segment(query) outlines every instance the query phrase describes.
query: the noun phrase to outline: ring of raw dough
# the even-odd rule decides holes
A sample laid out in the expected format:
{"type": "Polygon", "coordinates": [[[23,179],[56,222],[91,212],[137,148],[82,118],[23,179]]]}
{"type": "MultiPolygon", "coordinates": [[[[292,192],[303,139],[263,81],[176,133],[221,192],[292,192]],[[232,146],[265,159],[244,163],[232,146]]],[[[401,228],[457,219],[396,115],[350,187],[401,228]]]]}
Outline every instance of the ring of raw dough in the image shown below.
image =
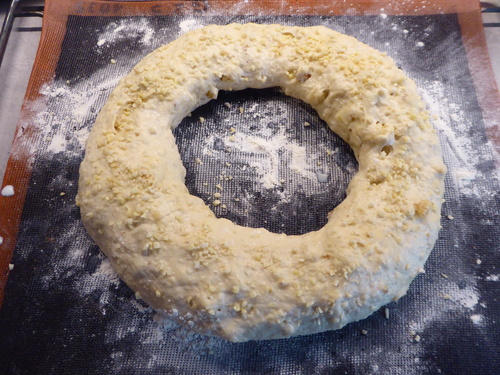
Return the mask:
{"type": "Polygon", "coordinates": [[[364,318],[385,304],[404,295],[412,279],[420,272],[437,238],[445,168],[438,139],[414,83],[385,55],[352,38],[323,27],[288,27],[277,25],[234,24],[225,26],[210,26],[190,32],[146,57],[120,82],[99,114],[87,142],[86,154],[80,170],[78,202],[84,223],[92,237],[109,258],[120,277],[148,303],[198,332],[237,341],[280,338],[341,328],[348,323],[364,318]],[[352,147],[359,163],[359,170],[350,183],[347,198],[329,214],[328,223],[320,230],[299,236],[289,236],[238,226],[225,219],[218,219],[202,200],[189,194],[184,184],[185,172],[171,130],[196,107],[216,97],[218,90],[238,90],[248,88],[281,87],[285,93],[310,104],[324,121],[352,147]]]}

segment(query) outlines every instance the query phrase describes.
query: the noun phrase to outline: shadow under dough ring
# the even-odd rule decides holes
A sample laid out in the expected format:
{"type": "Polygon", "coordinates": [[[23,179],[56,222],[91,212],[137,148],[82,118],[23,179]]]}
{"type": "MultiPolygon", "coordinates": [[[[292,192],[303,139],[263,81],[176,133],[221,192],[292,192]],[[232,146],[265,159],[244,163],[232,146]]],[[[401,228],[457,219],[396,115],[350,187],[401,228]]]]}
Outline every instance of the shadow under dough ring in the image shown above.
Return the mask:
{"type": "Polygon", "coordinates": [[[97,118],[87,142],[85,158],[81,165],[77,200],[85,227],[123,280],[154,308],[166,311],[175,320],[200,333],[218,336],[233,341],[282,338],[338,329],[353,321],[365,318],[382,306],[404,295],[414,277],[420,272],[438,236],[445,171],[439,141],[414,83],[384,54],[350,37],[324,27],[289,27],[278,25],[233,24],[224,26],[211,25],[185,34],[148,55],[123,79],[112,93],[97,118]],[[266,230],[239,226],[225,219],[218,219],[200,198],[190,195],[184,183],[185,172],[172,131],[193,109],[217,97],[218,90],[281,87],[284,93],[310,104],[329,127],[350,145],[359,163],[359,170],[350,182],[345,200],[329,214],[327,224],[320,230],[297,236],[272,233],[266,230]]]}

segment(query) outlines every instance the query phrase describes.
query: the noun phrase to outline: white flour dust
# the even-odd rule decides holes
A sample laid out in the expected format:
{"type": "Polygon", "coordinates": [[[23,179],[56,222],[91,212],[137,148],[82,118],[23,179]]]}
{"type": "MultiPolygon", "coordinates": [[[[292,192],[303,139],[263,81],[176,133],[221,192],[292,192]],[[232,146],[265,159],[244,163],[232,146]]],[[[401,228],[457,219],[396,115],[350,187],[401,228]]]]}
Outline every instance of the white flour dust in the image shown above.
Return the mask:
{"type": "Polygon", "coordinates": [[[335,153],[324,144],[318,144],[317,147],[308,149],[305,145],[300,143],[287,134],[288,124],[281,124],[276,127],[270,127],[266,125],[281,119],[287,120],[291,118],[288,107],[284,105],[280,107],[283,112],[277,117],[272,107],[266,102],[259,105],[255,104],[251,107],[244,110],[245,115],[251,116],[255,122],[261,124],[254,131],[238,128],[235,124],[234,134],[229,134],[222,142],[221,151],[214,150],[213,145],[216,140],[216,135],[208,136],[204,142],[203,155],[215,158],[223,156],[225,150],[229,149],[249,160],[248,164],[255,172],[260,182],[260,185],[266,189],[272,189],[283,184],[287,173],[291,172],[301,179],[306,179],[308,184],[315,185],[321,183],[322,177],[318,177],[318,161],[323,156],[335,153]],[[289,161],[288,165],[282,162],[289,161]]]}
{"type": "Polygon", "coordinates": [[[183,34],[189,31],[191,31],[200,28],[204,26],[198,19],[188,19],[181,21],[179,24],[180,30],[180,34],[183,34]]]}
{"type": "Polygon", "coordinates": [[[490,281],[500,281],[500,274],[496,274],[498,275],[490,275],[485,278],[485,280],[490,281]]]}
{"type": "Polygon", "coordinates": [[[99,48],[109,48],[120,42],[128,42],[132,40],[136,40],[141,44],[147,46],[152,43],[154,35],[154,28],[150,25],[150,21],[146,18],[140,18],[133,21],[126,19],[124,19],[114,22],[108,24],[105,29],[98,37],[96,45],[99,48]]]}
{"type": "Polygon", "coordinates": [[[479,325],[481,324],[484,318],[481,314],[472,314],[470,318],[474,324],[479,325]]]}
{"type": "MultiPolygon", "coordinates": [[[[461,107],[451,99],[444,84],[439,81],[430,81],[420,85],[419,90],[429,109],[432,121],[439,132],[441,137],[444,154],[448,165],[453,166],[448,170],[461,193],[474,197],[488,196],[493,193],[489,187],[484,184],[475,183],[482,172],[478,169],[478,165],[483,161],[481,153],[477,151],[479,146],[487,154],[494,154],[494,149],[490,141],[483,145],[479,145],[470,137],[469,131],[478,125],[471,123],[461,107]]],[[[498,174],[493,177],[498,180],[498,174]]]]}
{"type": "Polygon", "coordinates": [[[36,102],[30,103],[30,107],[39,108],[43,106],[43,102],[47,99],[50,104],[43,110],[38,110],[33,125],[40,133],[42,143],[46,143],[46,148],[40,150],[40,153],[49,155],[64,152],[66,156],[80,157],[84,149],[86,139],[90,130],[90,126],[83,126],[93,120],[105,100],[111,91],[117,84],[119,80],[118,76],[110,73],[108,67],[98,71],[89,79],[79,81],[73,84],[60,80],[43,86],[40,92],[41,96],[36,102]]]}

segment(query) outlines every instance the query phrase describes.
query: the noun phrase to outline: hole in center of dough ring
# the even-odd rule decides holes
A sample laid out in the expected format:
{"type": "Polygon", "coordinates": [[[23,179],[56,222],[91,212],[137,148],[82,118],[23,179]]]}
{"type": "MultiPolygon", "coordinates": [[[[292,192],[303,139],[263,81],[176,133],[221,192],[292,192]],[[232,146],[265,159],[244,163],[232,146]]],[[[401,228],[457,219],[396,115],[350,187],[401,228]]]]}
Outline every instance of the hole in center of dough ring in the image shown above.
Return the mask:
{"type": "Polygon", "coordinates": [[[264,228],[276,233],[298,235],[320,229],[327,221],[327,214],[345,199],[346,188],[357,168],[357,163],[350,147],[321,121],[315,110],[300,100],[283,95],[278,88],[266,89],[250,89],[239,91],[219,91],[217,98],[193,111],[173,132],[187,173],[185,182],[190,193],[201,198],[214,212],[218,218],[226,218],[239,225],[256,228],[264,228]]]}

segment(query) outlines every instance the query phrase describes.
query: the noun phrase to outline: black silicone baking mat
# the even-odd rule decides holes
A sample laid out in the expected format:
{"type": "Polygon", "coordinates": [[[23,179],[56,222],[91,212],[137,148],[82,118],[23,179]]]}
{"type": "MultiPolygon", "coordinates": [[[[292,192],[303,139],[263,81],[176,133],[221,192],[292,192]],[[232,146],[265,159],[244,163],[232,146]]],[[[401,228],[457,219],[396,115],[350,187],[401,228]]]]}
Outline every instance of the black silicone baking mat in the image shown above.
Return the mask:
{"type": "MultiPolygon", "coordinates": [[[[59,53],[54,53],[55,76],[45,75],[38,87],[38,95],[28,96],[11,159],[10,169],[23,163],[31,173],[3,182],[13,185],[18,195],[27,190],[15,240],[0,231],[6,245],[16,242],[0,313],[0,373],[21,374],[500,374],[499,286],[500,274],[500,202],[494,146],[489,140],[499,124],[478,100],[478,93],[470,69],[471,63],[489,65],[469,50],[458,14],[394,15],[381,7],[367,16],[357,12],[321,15],[260,13],[221,15],[206,12],[201,4],[185,3],[196,9],[185,14],[137,16],[81,15],[76,12],[68,17],[59,53]],[[194,334],[152,311],[119,280],[83,228],[74,201],[77,189],[78,168],[84,154],[84,141],[100,108],[119,79],[149,52],[189,30],[212,23],[223,24],[232,22],[276,23],[305,26],[321,24],[353,36],[393,57],[399,66],[418,83],[441,137],[448,170],[441,236],[426,265],[426,273],[417,277],[406,296],[364,320],[337,331],[283,340],[235,344],[194,334]],[[24,153],[27,147],[32,151],[28,160],[24,153]],[[29,141],[23,141],[24,134],[31,134],[29,141]]],[[[223,203],[213,208],[218,217],[226,217],[239,224],[295,235],[321,228],[328,212],[344,198],[347,184],[358,166],[348,146],[328,130],[312,109],[302,102],[283,96],[278,89],[221,92],[218,99],[194,111],[174,132],[188,173],[186,183],[191,192],[211,204],[217,198],[223,203]]],[[[9,205],[3,204],[1,214],[5,222],[9,205]]],[[[58,43],[41,47],[58,51],[58,43]]]]}

